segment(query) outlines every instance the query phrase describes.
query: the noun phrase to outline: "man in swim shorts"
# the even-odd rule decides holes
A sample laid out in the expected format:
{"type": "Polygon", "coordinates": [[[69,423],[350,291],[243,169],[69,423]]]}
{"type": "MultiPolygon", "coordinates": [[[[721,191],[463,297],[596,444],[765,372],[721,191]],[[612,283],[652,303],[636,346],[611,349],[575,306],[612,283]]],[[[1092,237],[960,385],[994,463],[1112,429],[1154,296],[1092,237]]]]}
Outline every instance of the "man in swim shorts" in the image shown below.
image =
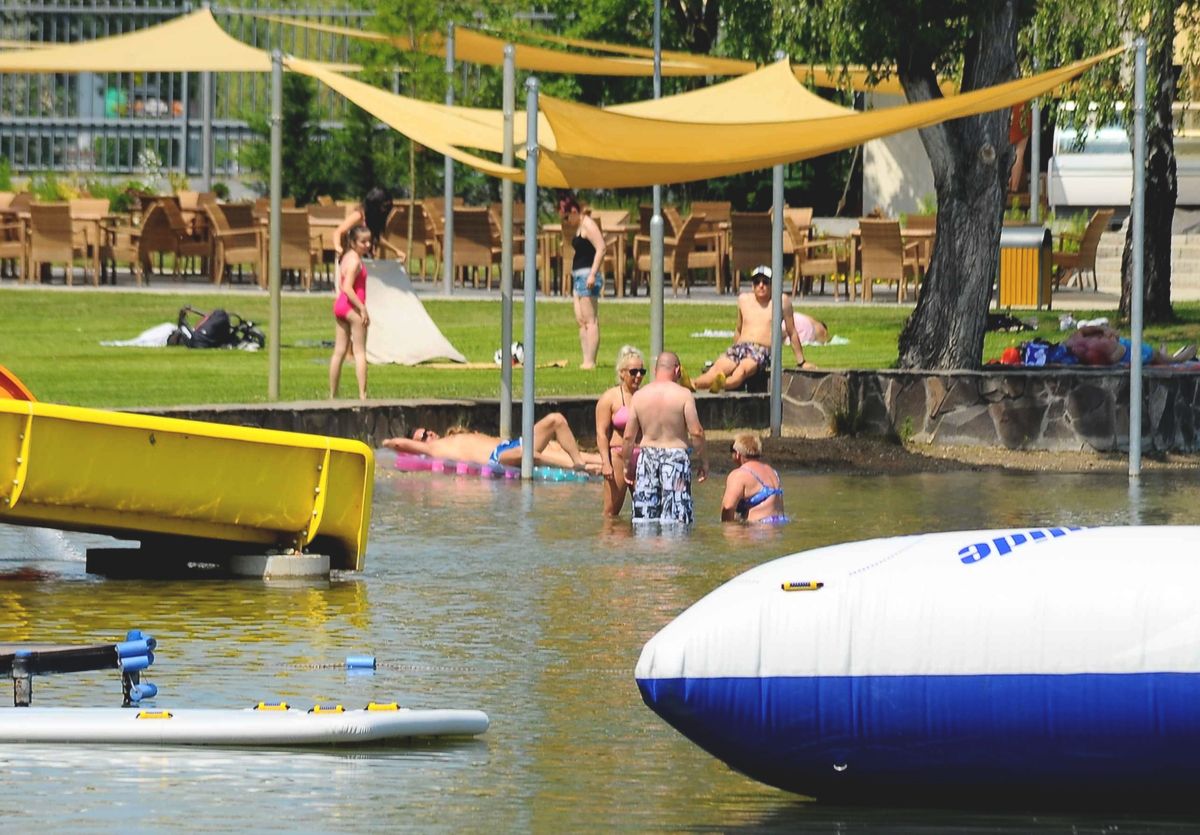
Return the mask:
{"type": "Polygon", "coordinates": [[[637,391],[630,400],[623,440],[623,456],[626,463],[626,481],[632,488],[633,522],[654,521],[689,524],[694,521],[691,485],[693,468],[691,458],[693,452],[696,460],[694,469],[698,481],[705,481],[708,471],[704,431],[698,417],[694,395],[679,383],[681,369],[678,357],[672,352],[663,352],[656,361],[654,380],[637,391]],[[641,453],[635,458],[632,453],[635,442],[639,443],[641,453]]]}
{"type": "Polygon", "coordinates": [[[696,388],[716,392],[738,388],[758,371],[769,369],[772,334],[782,321],[798,367],[812,368],[805,358],[800,338],[796,331],[794,309],[789,295],[782,295],[781,312],[773,311],[771,284],[772,270],[766,265],[755,268],[751,276],[753,292],[740,294],[738,298],[738,312],[733,345],[722,355],[715,360],[710,368],[694,380],[696,388]]]}
{"type": "MultiPolygon", "coordinates": [[[[392,438],[384,441],[383,446],[405,454],[425,455],[435,458],[512,466],[521,466],[521,438],[505,440],[495,436],[469,431],[451,432],[444,436],[431,429],[418,427],[406,438],[392,438]]],[[[568,423],[561,413],[553,412],[540,419],[534,426],[534,460],[537,465],[580,470],[598,473],[600,468],[599,454],[581,452],[568,423]]]]}

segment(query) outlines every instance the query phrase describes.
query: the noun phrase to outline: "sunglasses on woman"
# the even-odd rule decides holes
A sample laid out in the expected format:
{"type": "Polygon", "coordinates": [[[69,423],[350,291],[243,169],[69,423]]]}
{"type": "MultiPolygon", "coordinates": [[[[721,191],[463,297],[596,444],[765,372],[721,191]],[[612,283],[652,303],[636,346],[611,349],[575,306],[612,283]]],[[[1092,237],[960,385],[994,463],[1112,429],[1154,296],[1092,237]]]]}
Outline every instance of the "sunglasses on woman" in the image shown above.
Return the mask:
{"type": "Polygon", "coordinates": [[[646,373],[646,368],[627,368],[626,372],[635,377],[643,377],[646,373]]]}

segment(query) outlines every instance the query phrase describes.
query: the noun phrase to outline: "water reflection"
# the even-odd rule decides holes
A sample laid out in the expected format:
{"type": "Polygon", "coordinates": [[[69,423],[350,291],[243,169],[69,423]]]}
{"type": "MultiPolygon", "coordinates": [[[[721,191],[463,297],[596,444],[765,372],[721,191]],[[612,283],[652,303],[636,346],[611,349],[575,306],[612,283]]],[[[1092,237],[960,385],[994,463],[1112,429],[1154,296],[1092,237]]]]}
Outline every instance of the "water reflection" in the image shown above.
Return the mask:
{"type": "MultiPolygon", "coordinates": [[[[366,570],[321,583],[106,581],[84,574],[84,552],[111,539],[0,527],[0,640],[57,643],[112,640],[134,626],[159,637],[159,658],[148,677],[160,686],[159,706],[237,707],[280,698],[301,706],[333,701],[356,707],[373,699],[421,707],[478,707],[492,715],[492,730],[475,743],[343,753],[10,747],[0,750],[0,765],[11,776],[0,785],[0,805],[52,829],[124,827],[135,809],[142,828],[162,828],[195,819],[208,827],[437,831],[511,830],[896,831],[1027,831],[1037,829],[1173,828],[1175,820],[838,809],[806,802],[740,777],[677,735],[642,705],[631,674],[642,645],[660,627],[713,588],[754,565],[792,552],[850,540],[925,531],[1014,526],[1189,523],[1200,489],[1191,473],[1147,473],[1133,494],[1124,474],[1016,475],[989,472],[860,477],[792,472],[783,476],[791,524],[775,527],[719,524],[720,478],[697,487],[697,525],[669,536],[635,534],[627,519],[602,519],[598,484],[528,485],[426,474],[402,474],[380,468],[366,570]],[[373,653],[381,664],[373,674],[351,675],[341,668],[346,654],[373,653]]],[[[114,672],[37,680],[34,704],[117,705],[120,682],[114,672]]]]}

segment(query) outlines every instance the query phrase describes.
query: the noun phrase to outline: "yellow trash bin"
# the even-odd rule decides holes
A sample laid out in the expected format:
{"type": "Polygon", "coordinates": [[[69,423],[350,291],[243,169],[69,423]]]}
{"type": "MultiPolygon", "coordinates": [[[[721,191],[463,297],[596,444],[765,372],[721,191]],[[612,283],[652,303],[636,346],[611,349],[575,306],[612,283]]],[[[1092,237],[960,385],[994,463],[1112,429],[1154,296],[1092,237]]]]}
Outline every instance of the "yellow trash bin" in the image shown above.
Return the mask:
{"type": "Polygon", "coordinates": [[[1052,252],[1052,236],[1050,230],[1042,226],[1006,226],[1001,230],[1000,249],[1000,264],[998,284],[998,306],[1002,308],[1022,307],[1051,308],[1052,252]]]}

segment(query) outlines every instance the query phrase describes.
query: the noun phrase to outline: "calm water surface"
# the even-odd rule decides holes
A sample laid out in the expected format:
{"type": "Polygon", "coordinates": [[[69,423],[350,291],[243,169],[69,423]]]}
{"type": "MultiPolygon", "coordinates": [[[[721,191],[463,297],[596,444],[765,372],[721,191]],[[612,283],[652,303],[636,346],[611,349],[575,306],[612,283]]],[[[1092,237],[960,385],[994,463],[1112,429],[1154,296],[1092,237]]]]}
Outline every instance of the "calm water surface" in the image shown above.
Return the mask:
{"type": "MultiPolygon", "coordinates": [[[[84,574],[84,550],[112,539],[0,526],[0,615],[0,641],[109,642],[134,626],[157,636],[160,648],[149,678],[160,686],[157,707],[241,707],[279,698],[304,708],[321,700],[360,706],[375,698],[417,707],[473,707],[489,712],[493,729],[476,741],[367,749],[343,753],[62,746],[0,746],[0,802],[5,828],[68,831],[244,830],[249,831],[638,831],[1123,832],[1197,828],[1186,818],[828,808],[751,782],[692,746],[643,706],[631,674],[642,645],[658,629],[702,595],[750,566],[796,551],[856,539],[935,530],[1059,524],[1194,523],[1200,488],[1193,474],[1149,474],[1132,497],[1123,475],[922,474],[894,478],[785,473],[786,503],[796,521],[782,528],[760,529],[718,524],[721,476],[697,490],[699,525],[683,535],[635,536],[627,520],[602,521],[597,485],[551,484],[532,487],[427,474],[395,474],[381,454],[366,571],[320,583],[102,581],[84,574]],[[339,667],[348,653],[374,653],[381,668],[372,674],[349,674],[339,667]]],[[[111,673],[35,679],[35,705],[117,706],[119,677],[111,673]]]]}

